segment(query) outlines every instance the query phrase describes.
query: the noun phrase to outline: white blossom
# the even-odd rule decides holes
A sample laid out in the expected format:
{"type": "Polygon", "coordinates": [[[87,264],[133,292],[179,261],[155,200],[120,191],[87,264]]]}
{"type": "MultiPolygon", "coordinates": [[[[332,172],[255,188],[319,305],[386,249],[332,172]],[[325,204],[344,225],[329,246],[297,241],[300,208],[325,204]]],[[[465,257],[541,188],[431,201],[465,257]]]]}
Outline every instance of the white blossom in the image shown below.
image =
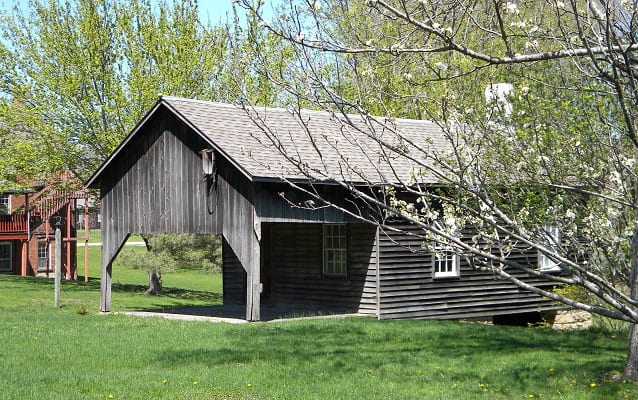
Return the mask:
{"type": "Polygon", "coordinates": [[[518,5],[514,2],[507,2],[505,5],[505,9],[509,12],[518,15],[520,11],[518,8],[518,5]]]}

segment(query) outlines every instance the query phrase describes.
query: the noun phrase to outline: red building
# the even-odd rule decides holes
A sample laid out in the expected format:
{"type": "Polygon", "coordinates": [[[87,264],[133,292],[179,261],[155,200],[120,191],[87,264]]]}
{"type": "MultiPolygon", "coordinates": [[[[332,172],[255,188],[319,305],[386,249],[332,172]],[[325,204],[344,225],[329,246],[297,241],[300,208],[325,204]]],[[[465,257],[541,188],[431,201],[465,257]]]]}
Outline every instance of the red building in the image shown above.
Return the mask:
{"type": "Polygon", "coordinates": [[[77,279],[77,264],[76,260],[77,244],[76,224],[78,215],[77,200],[86,198],[86,192],[59,189],[67,179],[65,175],[60,181],[45,185],[35,186],[29,189],[0,192],[0,273],[7,273],[25,276],[47,276],[54,272],[55,258],[55,229],[52,225],[53,220],[61,221],[62,242],[62,274],[65,279],[77,279]]]}

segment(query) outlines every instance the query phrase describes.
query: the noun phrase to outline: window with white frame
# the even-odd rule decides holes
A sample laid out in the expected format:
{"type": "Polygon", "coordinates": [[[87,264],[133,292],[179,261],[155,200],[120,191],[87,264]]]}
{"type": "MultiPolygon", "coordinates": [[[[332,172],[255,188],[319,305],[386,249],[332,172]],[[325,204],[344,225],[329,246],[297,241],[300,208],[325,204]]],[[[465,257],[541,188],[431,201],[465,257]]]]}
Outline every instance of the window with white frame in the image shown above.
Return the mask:
{"type": "Polygon", "coordinates": [[[11,196],[8,194],[0,194],[0,215],[6,215],[11,214],[11,196]]]}
{"type": "Polygon", "coordinates": [[[347,276],[347,249],[346,224],[327,224],[323,226],[323,276],[347,276]]]}
{"type": "Polygon", "coordinates": [[[0,242],[0,271],[4,272],[11,271],[13,266],[12,263],[12,242],[0,242]]]}
{"type": "MultiPolygon", "coordinates": [[[[561,237],[561,233],[558,226],[548,225],[544,225],[540,235],[542,244],[547,248],[553,251],[560,249],[561,237]]],[[[560,271],[559,263],[543,253],[539,249],[538,254],[538,267],[541,272],[545,272],[560,271]]]]}
{"type": "Polygon", "coordinates": [[[40,242],[42,243],[38,243],[38,271],[47,271],[48,269],[48,247],[46,242],[40,242]]]}
{"type": "Polygon", "coordinates": [[[447,248],[437,247],[434,252],[433,257],[433,278],[454,278],[460,276],[460,270],[459,266],[460,262],[459,256],[451,249],[447,248]]]}

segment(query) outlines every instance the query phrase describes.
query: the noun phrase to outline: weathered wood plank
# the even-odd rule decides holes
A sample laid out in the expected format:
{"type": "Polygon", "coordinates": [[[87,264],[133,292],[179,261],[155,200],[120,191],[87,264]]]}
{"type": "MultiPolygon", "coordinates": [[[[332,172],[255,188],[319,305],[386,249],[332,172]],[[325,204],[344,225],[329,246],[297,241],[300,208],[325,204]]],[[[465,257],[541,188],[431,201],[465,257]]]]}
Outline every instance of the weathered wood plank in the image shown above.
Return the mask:
{"type": "MultiPolygon", "coordinates": [[[[555,308],[552,303],[531,292],[521,290],[513,284],[504,280],[497,279],[491,274],[474,270],[461,261],[461,273],[458,279],[435,280],[432,275],[432,257],[422,245],[422,240],[417,237],[419,229],[408,225],[397,226],[405,232],[384,232],[380,233],[379,256],[379,318],[453,318],[486,317],[503,314],[524,312],[555,308]]],[[[516,249],[510,256],[523,262],[535,262],[535,258],[524,249],[516,249]]],[[[544,285],[548,283],[535,279],[530,279],[523,274],[514,272],[518,276],[533,284],[544,285]]]]}

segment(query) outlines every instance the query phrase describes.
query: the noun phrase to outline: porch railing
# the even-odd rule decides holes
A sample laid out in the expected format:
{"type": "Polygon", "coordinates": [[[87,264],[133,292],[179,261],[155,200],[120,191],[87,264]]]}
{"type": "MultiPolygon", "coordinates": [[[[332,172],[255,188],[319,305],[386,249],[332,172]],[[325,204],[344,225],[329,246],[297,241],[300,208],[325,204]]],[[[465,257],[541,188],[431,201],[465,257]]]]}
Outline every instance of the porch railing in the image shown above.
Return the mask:
{"type": "Polygon", "coordinates": [[[27,232],[27,219],[26,214],[22,213],[6,215],[0,215],[0,233],[13,232],[27,232]]]}

